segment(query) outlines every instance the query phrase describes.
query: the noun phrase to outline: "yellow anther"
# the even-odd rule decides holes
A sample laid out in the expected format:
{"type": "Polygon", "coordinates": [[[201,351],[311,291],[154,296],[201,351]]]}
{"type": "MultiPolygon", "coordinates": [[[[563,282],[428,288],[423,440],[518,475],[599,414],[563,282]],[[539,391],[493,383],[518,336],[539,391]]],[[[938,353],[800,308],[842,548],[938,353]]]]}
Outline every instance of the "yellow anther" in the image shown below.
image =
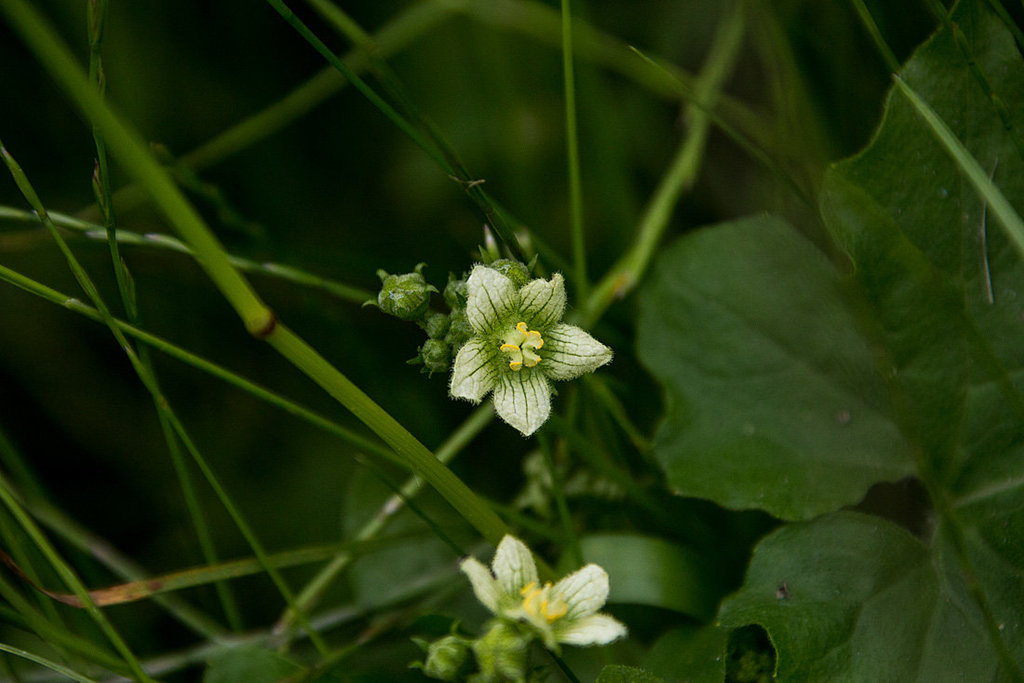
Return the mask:
{"type": "Polygon", "coordinates": [[[522,605],[524,610],[532,616],[544,618],[548,623],[552,623],[567,613],[568,607],[564,600],[557,598],[552,601],[549,595],[553,585],[549,582],[545,583],[543,587],[538,587],[536,582],[531,582],[521,589],[521,593],[524,597],[522,605]]]}
{"type": "Polygon", "coordinates": [[[511,358],[509,366],[513,371],[518,371],[523,367],[534,367],[541,361],[541,357],[536,352],[545,344],[539,331],[528,329],[526,322],[520,321],[506,338],[500,346],[500,351],[509,354],[511,358]]]}
{"type": "Polygon", "coordinates": [[[549,600],[544,600],[541,604],[541,611],[546,620],[550,623],[565,615],[568,610],[567,604],[561,600],[556,600],[554,605],[549,609],[549,600]]]}

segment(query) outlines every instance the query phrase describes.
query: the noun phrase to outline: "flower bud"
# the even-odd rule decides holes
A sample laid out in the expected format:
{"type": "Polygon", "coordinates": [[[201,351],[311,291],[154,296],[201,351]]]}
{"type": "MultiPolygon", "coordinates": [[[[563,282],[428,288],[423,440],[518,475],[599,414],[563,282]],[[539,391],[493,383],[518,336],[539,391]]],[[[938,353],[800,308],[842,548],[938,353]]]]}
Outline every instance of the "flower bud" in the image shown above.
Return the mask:
{"type": "Polygon", "coordinates": [[[523,680],[526,666],[526,658],[529,639],[521,634],[513,625],[497,620],[487,633],[471,644],[480,669],[479,679],[484,681],[523,680]]]}
{"type": "Polygon", "coordinates": [[[428,284],[422,276],[421,271],[425,264],[419,264],[413,273],[392,275],[380,269],[376,272],[383,284],[377,298],[377,304],[381,311],[390,315],[409,321],[423,319],[429,308],[430,292],[437,292],[436,288],[428,284]]]}
{"type": "Polygon", "coordinates": [[[489,267],[501,273],[507,277],[512,281],[516,288],[522,288],[530,279],[530,274],[526,266],[518,261],[509,259],[499,259],[489,264],[489,267]]]}
{"type": "Polygon", "coordinates": [[[449,278],[443,294],[445,302],[453,311],[457,309],[464,309],[468,299],[468,292],[467,281],[464,279],[456,279],[453,273],[449,273],[449,278]]]}
{"type": "Polygon", "coordinates": [[[419,350],[419,360],[421,360],[424,366],[424,370],[429,374],[436,372],[443,372],[447,371],[450,365],[450,347],[444,341],[436,339],[428,339],[419,350]]]}
{"type": "Polygon", "coordinates": [[[465,639],[455,635],[450,635],[426,645],[426,657],[421,666],[423,673],[429,677],[445,681],[453,681],[462,680],[467,668],[469,649],[469,644],[465,639]]]}
{"type": "Polygon", "coordinates": [[[458,309],[453,311],[449,318],[449,327],[444,339],[451,349],[456,350],[460,349],[475,333],[464,309],[458,309]]]}
{"type": "Polygon", "coordinates": [[[420,325],[427,334],[430,339],[436,340],[443,339],[449,328],[449,317],[441,313],[431,312],[427,313],[420,325]]]}

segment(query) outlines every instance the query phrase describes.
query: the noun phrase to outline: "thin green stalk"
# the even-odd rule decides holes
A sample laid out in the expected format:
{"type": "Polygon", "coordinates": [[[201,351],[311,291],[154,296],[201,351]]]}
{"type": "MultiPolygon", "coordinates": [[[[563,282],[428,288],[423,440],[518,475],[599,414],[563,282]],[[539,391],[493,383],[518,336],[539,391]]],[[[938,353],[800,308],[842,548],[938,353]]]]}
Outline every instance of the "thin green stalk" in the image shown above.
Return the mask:
{"type": "Polygon", "coordinates": [[[40,655],[23,650],[19,648],[2,643],[0,643],[0,651],[9,653],[33,662],[58,673],[72,680],[82,683],[94,683],[95,679],[89,678],[74,671],[62,665],[52,661],[40,655]]]}
{"type": "MultiPolygon", "coordinates": [[[[22,538],[13,524],[13,520],[6,514],[0,513],[0,539],[3,539],[3,548],[15,562],[29,580],[37,584],[41,584],[41,579],[36,569],[33,561],[26,549],[22,538]]],[[[37,600],[40,604],[40,607],[51,621],[65,626],[63,619],[53,602],[41,595],[37,595],[37,600]]]]}
{"type": "Polygon", "coordinates": [[[651,449],[651,443],[638,427],[632,421],[622,403],[609,387],[602,376],[594,374],[583,377],[585,386],[589,389],[605,411],[619,427],[638,451],[645,453],[651,449]]]}
{"type": "MultiPolygon", "coordinates": [[[[358,531],[355,537],[355,542],[365,542],[377,537],[405,506],[406,502],[417,496],[424,486],[423,480],[414,476],[407,480],[396,494],[389,496],[373,518],[358,531]]],[[[488,403],[476,409],[445,441],[435,452],[437,460],[446,465],[463,449],[490,423],[494,416],[492,405],[488,403]]],[[[325,591],[354,558],[351,553],[344,551],[337,554],[299,593],[296,603],[306,610],[314,609],[325,591]]],[[[294,621],[294,616],[289,609],[278,620],[273,628],[274,634],[286,634],[294,621]]]]}
{"type": "Polygon", "coordinates": [[[570,191],[571,225],[575,277],[577,296],[580,300],[585,300],[589,293],[589,283],[587,275],[585,241],[583,222],[583,207],[578,138],[575,92],[575,79],[573,65],[573,32],[570,0],[561,0],[562,36],[562,52],[567,148],[567,160],[570,191]]]}
{"type": "Polygon", "coordinates": [[[1013,35],[1019,50],[1024,50],[1024,32],[1005,8],[1000,0],[989,0],[989,5],[998,16],[1005,26],[1013,35]]]}
{"type": "Polygon", "coordinates": [[[994,91],[988,79],[975,58],[972,50],[965,35],[957,22],[952,21],[950,14],[939,0],[927,0],[927,4],[932,12],[952,36],[954,42],[986,97],[999,117],[1004,129],[1014,144],[1019,157],[1024,161],[1024,142],[1018,134],[1005,101],[994,91]]]}
{"type": "Polygon", "coordinates": [[[857,14],[873,41],[880,55],[891,73],[898,73],[900,65],[895,55],[887,43],[872,15],[863,0],[851,0],[857,14]]]}
{"type": "Polygon", "coordinates": [[[403,108],[416,116],[415,123],[411,122],[371,88],[336,55],[294,14],[283,0],[266,0],[328,63],[336,69],[361,93],[432,159],[448,175],[455,180],[485,215],[489,224],[497,233],[516,257],[522,259],[522,251],[506,220],[484,192],[478,179],[469,174],[452,148],[435,127],[427,123],[406,99],[403,108]]]}
{"type": "Polygon", "coordinates": [[[1011,241],[1020,253],[1024,257],[1024,221],[977,161],[928,103],[900,77],[896,76],[894,80],[897,87],[910,102],[938,140],[997,217],[1011,241]]]}
{"type": "Polygon", "coordinates": [[[70,567],[60,556],[38,526],[17,502],[11,493],[5,476],[0,475],[0,499],[9,510],[46,558],[66,586],[78,596],[87,612],[122,657],[137,680],[152,681],[142,669],[138,659],[100,609],[93,602],[84,585],[70,567]]]}
{"type": "MultiPolygon", "coordinates": [[[[229,263],[242,271],[254,273],[308,287],[318,289],[349,303],[361,304],[375,296],[374,292],[322,277],[296,267],[273,262],[260,262],[228,254],[229,263]]],[[[118,228],[116,238],[120,244],[165,250],[195,256],[190,247],[180,240],[170,235],[159,233],[141,234],[118,228]]],[[[60,227],[72,230],[89,240],[106,241],[106,232],[103,227],[85,220],[51,210],[49,214],[54,223],[60,227]]],[[[34,213],[12,207],[0,205],[0,220],[10,220],[38,224],[38,219],[34,213]]]]}
{"type": "MultiPolygon", "coordinates": [[[[260,386],[225,368],[200,357],[169,342],[118,319],[114,319],[114,323],[122,332],[168,355],[235,386],[272,405],[350,443],[360,450],[401,463],[392,451],[382,444],[368,439],[294,402],[260,386]]],[[[53,303],[98,322],[104,322],[97,310],[77,300],[0,265],[0,279],[53,303]]]]}
{"type": "MultiPolygon", "coordinates": [[[[669,170],[662,179],[645,211],[632,247],[606,274],[596,286],[582,308],[582,319],[585,326],[592,326],[616,298],[622,298],[635,287],[646,270],[671,218],[675,205],[684,191],[692,186],[698,175],[711,123],[710,116],[703,110],[690,106],[687,111],[689,126],[687,134],[669,170]]],[[[735,63],[742,41],[744,26],[743,3],[738,3],[735,10],[720,26],[697,86],[701,101],[713,101],[735,63]]]]}
{"type": "MultiPolygon", "coordinates": [[[[0,154],[10,170],[20,190],[57,243],[78,283],[87,294],[129,360],[138,377],[152,397],[160,413],[170,424],[186,449],[194,459],[258,558],[265,560],[266,554],[253,532],[215,476],[161,391],[155,377],[143,362],[116,323],[94,283],[72,252],[52,221],[38,196],[20,167],[0,141],[0,154]]],[[[267,564],[266,571],[280,591],[286,602],[292,605],[293,597],[289,588],[275,568],[267,564]]],[[[326,645],[318,633],[310,632],[310,639],[322,654],[327,652],[326,645]]],[[[303,626],[308,628],[308,621],[303,611],[299,610],[298,615],[303,626]]]]}

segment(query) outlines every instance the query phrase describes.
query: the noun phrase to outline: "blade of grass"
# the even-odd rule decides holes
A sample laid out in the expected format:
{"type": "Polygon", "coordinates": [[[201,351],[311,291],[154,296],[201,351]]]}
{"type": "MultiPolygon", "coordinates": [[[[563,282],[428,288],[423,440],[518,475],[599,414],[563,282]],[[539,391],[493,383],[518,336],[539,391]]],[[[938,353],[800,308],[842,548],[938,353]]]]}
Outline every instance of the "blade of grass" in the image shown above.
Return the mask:
{"type": "Polygon", "coordinates": [[[857,14],[874,43],[880,55],[891,73],[898,73],[900,65],[895,55],[887,43],[872,15],[863,0],[850,0],[857,14]]]}
{"type": "Polygon", "coordinates": [[[581,181],[575,93],[575,78],[573,66],[573,32],[570,0],[561,0],[562,48],[562,59],[566,128],[567,162],[570,192],[571,226],[576,294],[580,300],[585,300],[590,292],[586,265],[585,237],[583,222],[583,205],[581,181]]]}
{"type": "MultiPolygon", "coordinates": [[[[373,292],[316,275],[296,267],[273,262],[259,262],[229,254],[228,259],[232,265],[245,272],[251,272],[324,291],[341,300],[359,305],[376,296],[373,292]]],[[[118,229],[115,237],[120,244],[165,250],[195,256],[190,247],[175,237],[160,233],[150,233],[144,234],[118,229]]],[[[106,241],[106,233],[102,226],[52,210],[49,214],[55,225],[74,231],[89,240],[106,241]]],[[[12,207],[0,205],[0,219],[39,224],[34,213],[12,207]]]]}
{"type": "MultiPolygon", "coordinates": [[[[670,221],[674,207],[682,193],[692,186],[698,176],[704,149],[710,129],[711,117],[703,110],[690,106],[687,111],[689,130],[669,169],[663,177],[644,213],[632,246],[612,267],[596,286],[582,308],[581,315],[584,326],[592,326],[616,298],[622,298],[636,286],[646,269],[670,221]]],[[[738,56],[744,29],[743,3],[738,3],[735,10],[718,26],[715,39],[697,85],[701,101],[713,101],[731,70],[738,56]]]]}
{"type": "Polygon", "coordinates": [[[89,678],[74,671],[62,665],[41,656],[4,643],[0,643],[0,650],[33,662],[80,683],[94,683],[95,679],[89,678]]]}
{"type": "Polygon", "coordinates": [[[945,122],[915,90],[900,77],[896,76],[894,80],[898,89],[909,101],[940,143],[946,150],[994,214],[1019,252],[1024,256],[1024,221],[974,157],[958,139],[945,122]]]}

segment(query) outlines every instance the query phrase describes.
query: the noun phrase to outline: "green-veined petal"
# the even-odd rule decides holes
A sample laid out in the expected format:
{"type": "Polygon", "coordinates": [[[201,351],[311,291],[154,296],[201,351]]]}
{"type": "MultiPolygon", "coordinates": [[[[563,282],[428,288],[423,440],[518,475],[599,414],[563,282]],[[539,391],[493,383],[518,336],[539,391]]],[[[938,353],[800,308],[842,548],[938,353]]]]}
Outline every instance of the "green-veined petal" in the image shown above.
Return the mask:
{"type": "Polygon", "coordinates": [[[474,593],[479,601],[492,613],[497,614],[501,595],[499,587],[490,570],[475,558],[469,557],[460,564],[460,568],[470,580],[474,593]]]}
{"type": "Polygon", "coordinates": [[[548,418],[551,411],[551,397],[552,389],[547,379],[536,367],[518,372],[501,373],[494,391],[494,405],[496,413],[505,421],[526,436],[531,436],[548,418]]]}
{"type": "Polygon", "coordinates": [[[540,366],[545,375],[556,380],[569,380],[593,371],[611,361],[613,354],[610,348],[599,342],[581,328],[567,324],[557,324],[543,333],[544,345],[541,353],[542,359],[540,366]]]}
{"type": "Polygon", "coordinates": [[[502,594],[520,600],[520,590],[526,585],[538,582],[538,575],[534,559],[528,547],[521,541],[510,535],[505,535],[499,544],[492,565],[493,571],[502,594]]]}
{"type": "Polygon", "coordinates": [[[520,302],[520,313],[529,328],[543,330],[559,322],[563,316],[566,303],[566,295],[563,278],[560,273],[555,273],[550,280],[535,279],[526,284],[519,290],[520,302]]]}
{"type": "Polygon", "coordinates": [[[592,614],[566,623],[563,629],[562,622],[557,622],[555,626],[555,637],[558,642],[577,646],[604,645],[626,635],[628,629],[620,622],[607,614],[592,614]]]}
{"type": "Polygon", "coordinates": [[[519,307],[519,295],[512,281],[504,275],[486,266],[478,265],[473,268],[467,283],[468,296],[466,310],[467,317],[474,330],[480,334],[489,334],[494,332],[496,328],[505,324],[514,325],[516,321],[509,319],[519,307]]]}
{"type": "Polygon", "coordinates": [[[609,580],[607,572],[597,564],[589,564],[558,581],[551,590],[551,599],[562,599],[568,607],[564,620],[571,621],[595,613],[605,604],[609,590],[609,580]]]}
{"type": "Polygon", "coordinates": [[[498,353],[493,344],[479,338],[473,338],[464,344],[457,354],[451,376],[450,391],[451,397],[465,399],[477,403],[495,387],[497,374],[495,357],[498,353]]]}

